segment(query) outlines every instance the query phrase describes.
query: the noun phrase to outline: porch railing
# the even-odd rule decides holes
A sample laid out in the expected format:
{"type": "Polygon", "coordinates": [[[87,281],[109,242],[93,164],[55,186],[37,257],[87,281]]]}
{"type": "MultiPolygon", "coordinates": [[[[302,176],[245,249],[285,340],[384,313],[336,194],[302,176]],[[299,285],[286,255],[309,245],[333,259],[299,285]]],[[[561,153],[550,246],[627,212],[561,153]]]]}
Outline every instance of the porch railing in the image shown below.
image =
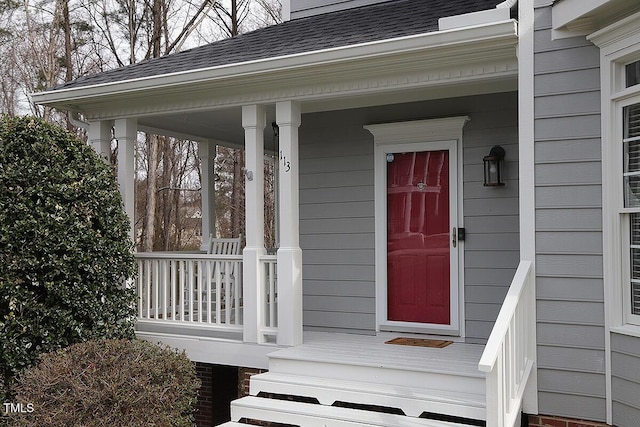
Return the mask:
{"type": "Polygon", "coordinates": [[[138,319],[178,324],[201,325],[231,331],[242,331],[243,307],[242,282],[242,255],[215,255],[203,254],[151,252],[135,254],[138,266],[138,277],[136,283],[138,302],[138,319]]]}
{"type": "Polygon", "coordinates": [[[264,337],[270,337],[275,338],[277,334],[277,259],[276,255],[261,255],[260,262],[262,270],[262,281],[263,285],[261,291],[262,293],[261,298],[263,302],[264,309],[263,314],[261,335],[264,337]]]}
{"type": "Polygon", "coordinates": [[[536,365],[536,349],[535,326],[536,325],[534,280],[530,261],[521,261],[519,265],[479,363],[479,369],[486,373],[487,425],[497,427],[514,427],[519,418],[526,387],[536,365]]]}

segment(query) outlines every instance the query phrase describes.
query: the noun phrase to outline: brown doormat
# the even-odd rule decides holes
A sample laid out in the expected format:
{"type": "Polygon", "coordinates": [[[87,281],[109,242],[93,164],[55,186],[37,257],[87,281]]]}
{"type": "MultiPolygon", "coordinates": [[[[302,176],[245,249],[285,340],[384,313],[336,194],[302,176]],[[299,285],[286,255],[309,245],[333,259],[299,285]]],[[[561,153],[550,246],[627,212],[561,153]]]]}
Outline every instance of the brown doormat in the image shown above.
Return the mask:
{"type": "Polygon", "coordinates": [[[411,338],[399,337],[385,342],[385,344],[405,345],[410,346],[414,346],[436,348],[443,348],[453,343],[452,341],[440,340],[427,339],[411,338]]]}

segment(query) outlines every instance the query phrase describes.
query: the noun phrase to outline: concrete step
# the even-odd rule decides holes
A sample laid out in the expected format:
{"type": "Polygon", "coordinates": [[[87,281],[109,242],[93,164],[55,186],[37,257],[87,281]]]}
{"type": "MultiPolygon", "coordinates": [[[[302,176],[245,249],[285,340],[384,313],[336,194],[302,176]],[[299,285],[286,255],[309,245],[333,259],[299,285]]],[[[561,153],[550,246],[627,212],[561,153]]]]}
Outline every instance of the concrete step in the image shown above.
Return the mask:
{"type": "Polygon", "coordinates": [[[468,425],[450,422],[416,418],[399,415],[315,404],[248,396],[232,402],[231,409],[231,417],[234,422],[246,419],[288,424],[304,427],[372,427],[376,426],[383,427],[468,427],[468,425]]]}
{"type": "Polygon", "coordinates": [[[330,379],[308,376],[285,374],[274,372],[269,372],[253,376],[250,383],[250,394],[256,397],[260,394],[269,393],[279,395],[290,395],[316,399],[320,404],[330,406],[337,402],[360,405],[368,405],[396,409],[410,417],[419,417],[426,413],[446,414],[452,416],[464,418],[482,420],[486,419],[485,400],[484,393],[480,394],[469,393],[465,390],[453,391],[446,391],[424,387],[389,386],[388,384],[378,384],[370,382],[330,379]]]}

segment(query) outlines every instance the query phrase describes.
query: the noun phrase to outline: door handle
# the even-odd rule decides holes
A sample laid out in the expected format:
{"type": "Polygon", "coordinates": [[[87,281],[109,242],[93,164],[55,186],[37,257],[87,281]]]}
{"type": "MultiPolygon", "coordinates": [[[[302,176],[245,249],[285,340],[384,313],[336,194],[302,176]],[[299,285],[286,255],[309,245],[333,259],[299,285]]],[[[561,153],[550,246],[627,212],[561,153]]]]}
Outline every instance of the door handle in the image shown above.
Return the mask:
{"type": "Polygon", "coordinates": [[[457,244],[457,231],[456,227],[453,227],[452,232],[452,242],[453,248],[456,248],[457,244]]]}

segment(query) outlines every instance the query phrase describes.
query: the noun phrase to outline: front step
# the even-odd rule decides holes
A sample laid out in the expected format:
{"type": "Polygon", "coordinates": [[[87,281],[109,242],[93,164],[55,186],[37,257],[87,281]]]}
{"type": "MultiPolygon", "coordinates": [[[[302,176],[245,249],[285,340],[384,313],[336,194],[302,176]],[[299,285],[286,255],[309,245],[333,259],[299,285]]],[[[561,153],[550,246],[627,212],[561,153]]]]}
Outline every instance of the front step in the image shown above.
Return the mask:
{"type": "Polygon", "coordinates": [[[387,344],[389,336],[359,336],[343,334],[306,333],[304,344],[274,352],[269,355],[269,372],[252,376],[250,382],[250,396],[232,402],[232,422],[251,420],[304,427],[455,427],[484,426],[486,418],[485,397],[485,375],[476,368],[484,347],[457,342],[441,348],[412,347],[387,344]]]}
{"type": "Polygon", "coordinates": [[[461,427],[465,425],[450,422],[416,418],[384,413],[307,403],[271,399],[250,396],[231,402],[231,416],[233,421],[239,421],[243,419],[271,422],[303,427],[364,427],[368,426],[393,427],[461,427]]]}
{"type": "Polygon", "coordinates": [[[360,405],[368,405],[393,409],[410,417],[419,417],[429,413],[444,414],[456,417],[482,420],[486,418],[485,401],[484,394],[474,394],[465,392],[456,392],[425,388],[412,388],[400,386],[391,386],[358,381],[349,381],[269,372],[252,376],[250,383],[250,394],[254,396],[269,394],[297,396],[316,399],[320,404],[330,406],[337,402],[360,405]]]}
{"type": "Polygon", "coordinates": [[[455,343],[443,349],[421,348],[374,343],[369,345],[368,337],[348,337],[340,339],[339,334],[331,334],[334,341],[306,343],[300,346],[274,352],[269,355],[269,372],[307,377],[311,376],[329,379],[382,384],[391,387],[404,387],[414,389],[425,388],[455,393],[461,391],[476,395],[485,395],[485,374],[476,368],[484,346],[455,343]]]}

